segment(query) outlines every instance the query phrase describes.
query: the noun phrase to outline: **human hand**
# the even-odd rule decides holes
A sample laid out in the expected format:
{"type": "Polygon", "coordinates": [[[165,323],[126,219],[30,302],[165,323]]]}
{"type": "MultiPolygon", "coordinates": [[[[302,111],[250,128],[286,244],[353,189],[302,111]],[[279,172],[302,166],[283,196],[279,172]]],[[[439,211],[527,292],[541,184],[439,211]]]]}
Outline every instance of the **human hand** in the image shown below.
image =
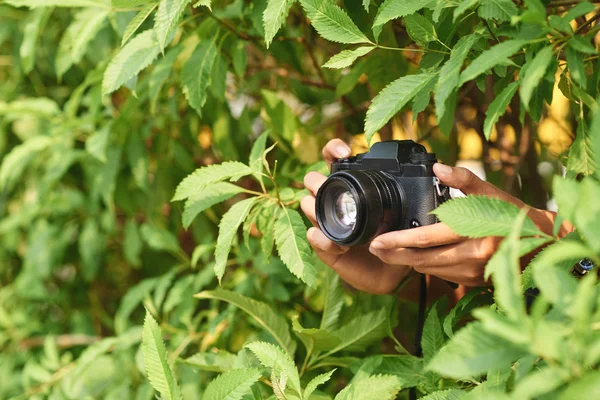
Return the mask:
{"type": "MultiPolygon", "coordinates": [[[[304,181],[306,187],[312,194],[303,198],[301,202],[301,207],[303,211],[315,226],[309,229],[307,235],[308,240],[319,258],[327,265],[336,271],[344,281],[359,290],[376,294],[387,294],[392,292],[409,272],[410,268],[403,265],[387,263],[370,252],[368,245],[349,247],[339,246],[326,237],[317,226],[315,212],[315,196],[319,188],[327,178],[322,174],[315,172],[310,172],[305,176],[304,181]]],[[[323,150],[323,156],[329,165],[337,159],[349,156],[351,152],[347,144],[337,138],[327,144],[323,150]]]]}
{"type": "MultiPolygon", "coordinates": [[[[492,237],[473,239],[458,236],[446,224],[439,223],[412,229],[390,232],[378,236],[371,242],[369,250],[383,262],[392,265],[411,265],[417,272],[434,275],[444,280],[468,286],[478,286],[486,284],[484,277],[485,266],[497,249],[502,238],[492,237]]],[[[520,208],[527,208],[529,216],[541,231],[552,235],[555,214],[548,211],[527,207],[523,202],[489,183],[482,180],[465,168],[454,168],[439,163],[434,165],[434,172],[441,182],[447,186],[458,189],[464,193],[494,197],[513,204],[520,208]]]]}

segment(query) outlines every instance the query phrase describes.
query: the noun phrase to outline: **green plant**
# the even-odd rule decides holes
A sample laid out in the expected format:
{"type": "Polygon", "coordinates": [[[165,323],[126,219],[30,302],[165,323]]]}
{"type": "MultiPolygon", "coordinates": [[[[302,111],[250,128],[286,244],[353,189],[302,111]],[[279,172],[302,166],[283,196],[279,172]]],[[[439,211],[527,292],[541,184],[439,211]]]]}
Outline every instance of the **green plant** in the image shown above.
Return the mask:
{"type": "Polygon", "coordinates": [[[600,148],[598,9],[594,2],[483,0],[407,0],[363,1],[291,0],[234,1],[142,0],[6,0],[0,6],[0,283],[0,398],[152,398],[156,390],[163,398],[250,399],[361,399],[406,397],[409,387],[428,400],[474,398],[593,398],[598,389],[600,303],[595,273],[576,281],[567,271],[584,256],[600,264],[600,176],[597,165],[600,148]],[[345,291],[336,275],[316,260],[305,238],[306,226],[297,206],[303,194],[302,177],[308,170],[326,170],[318,151],[329,138],[352,134],[356,143],[405,135],[427,143],[446,162],[457,161],[466,129],[473,128],[483,144],[483,159],[491,180],[536,206],[544,205],[551,190],[560,210],[555,236],[544,235],[517,207],[478,196],[450,201],[434,212],[460,235],[506,237],[486,268],[496,290],[474,289],[447,313],[443,298],[429,308],[422,338],[423,357],[409,355],[395,333],[414,330],[413,308],[391,297],[345,291]],[[539,121],[555,118],[547,112],[557,85],[571,107],[563,128],[577,131],[568,154],[551,154],[541,139],[539,121]],[[541,178],[537,169],[540,160],[550,164],[555,175],[566,157],[566,178],[541,178]],[[546,245],[521,275],[519,256],[546,245]],[[560,222],[567,220],[578,229],[563,239],[556,236],[560,222]],[[524,289],[540,289],[530,307],[525,307],[524,289]],[[519,140],[510,144],[508,126],[519,140]]]}

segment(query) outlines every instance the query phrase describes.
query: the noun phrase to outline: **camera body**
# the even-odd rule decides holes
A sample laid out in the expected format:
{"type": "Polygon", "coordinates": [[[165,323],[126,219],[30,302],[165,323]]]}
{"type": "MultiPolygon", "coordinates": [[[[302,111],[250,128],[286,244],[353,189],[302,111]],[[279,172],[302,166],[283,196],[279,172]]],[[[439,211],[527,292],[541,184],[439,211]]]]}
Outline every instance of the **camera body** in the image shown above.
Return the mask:
{"type": "Polygon", "coordinates": [[[338,244],[348,246],[367,243],[376,236],[386,232],[411,228],[436,223],[438,219],[430,212],[449,197],[447,188],[439,184],[433,172],[433,166],[437,161],[435,154],[426,152],[425,147],[410,140],[386,141],[374,144],[369,152],[342,159],[332,164],[330,176],[317,192],[316,213],[318,224],[325,235],[338,244]]]}

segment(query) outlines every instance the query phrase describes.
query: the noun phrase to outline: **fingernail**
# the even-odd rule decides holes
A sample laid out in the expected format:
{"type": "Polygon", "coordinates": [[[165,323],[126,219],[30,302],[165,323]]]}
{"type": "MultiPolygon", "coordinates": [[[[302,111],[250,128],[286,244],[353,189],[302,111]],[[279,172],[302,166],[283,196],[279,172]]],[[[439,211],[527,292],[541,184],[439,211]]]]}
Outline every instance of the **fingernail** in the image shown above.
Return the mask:
{"type": "Polygon", "coordinates": [[[341,145],[340,145],[336,147],[336,150],[337,156],[341,158],[349,156],[351,151],[350,150],[347,146],[341,145]]]}
{"type": "Polygon", "coordinates": [[[436,167],[436,171],[437,175],[441,175],[450,176],[452,173],[452,168],[446,165],[439,163],[437,163],[435,169],[436,167]]]}
{"type": "Polygon", "coordinates": [[[384,249],[385,247],[385,245],[381,242],[377,241],[373,241],[370,246],[371,248],[376,249],[384,249]]]}

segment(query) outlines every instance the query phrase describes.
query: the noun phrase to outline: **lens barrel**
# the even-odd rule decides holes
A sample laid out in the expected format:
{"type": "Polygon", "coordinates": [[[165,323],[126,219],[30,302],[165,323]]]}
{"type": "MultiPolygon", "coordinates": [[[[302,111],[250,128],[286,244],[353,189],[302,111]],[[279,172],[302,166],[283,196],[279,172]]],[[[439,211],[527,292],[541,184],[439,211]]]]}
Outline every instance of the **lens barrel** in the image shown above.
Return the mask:
{"type": "Polygon", "coordinates": [[[316,215],[319,226],[325,235],[331,240],[339,245],[350,246],[368,243],[377,235],[399,228],[404,214],[405,203],[403,190],[393,177],[381,171],[361,170],[357,171],[340,171],[333,174],[326,180],[319,190],[316,197],[316,215]]]}

